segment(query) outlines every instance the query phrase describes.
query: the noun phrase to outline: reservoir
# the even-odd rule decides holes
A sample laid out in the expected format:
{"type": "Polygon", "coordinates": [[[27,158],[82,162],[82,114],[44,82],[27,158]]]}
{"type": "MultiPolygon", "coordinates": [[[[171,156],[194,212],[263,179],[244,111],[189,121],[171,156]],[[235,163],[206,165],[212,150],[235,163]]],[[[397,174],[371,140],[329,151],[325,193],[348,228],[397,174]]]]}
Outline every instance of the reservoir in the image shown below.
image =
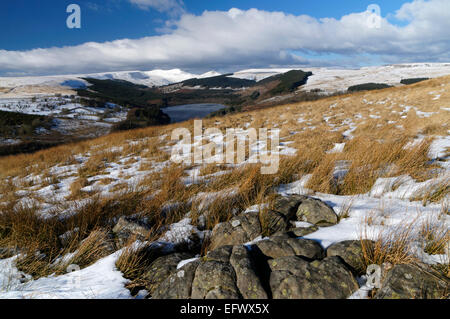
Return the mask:
{"type": "Polygon", "coordinates": [[[164,108],[160,109],[171,118],[171,123],[182,122],[194,118],[203,118],[211,113],[221,109],[226,108],[226,106],[219,104],[214,104],[190,104],[174,106],[164,108]]]}

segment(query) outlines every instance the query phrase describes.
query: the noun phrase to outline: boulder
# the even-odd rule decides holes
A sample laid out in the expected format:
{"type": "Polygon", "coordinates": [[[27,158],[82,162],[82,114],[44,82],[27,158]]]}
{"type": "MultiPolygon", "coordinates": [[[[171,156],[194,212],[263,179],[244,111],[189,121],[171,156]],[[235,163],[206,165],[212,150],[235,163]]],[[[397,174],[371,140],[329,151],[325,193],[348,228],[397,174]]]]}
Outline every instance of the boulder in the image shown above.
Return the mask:
{"type": "Polygon", "coordinates": [[[191,298],[192,285],[197,268],[200,264],[201,260],[199,259],[186,264],[182,267],[173,272],[170,276],[165,279],[157,286],[155,288],[151,297],[154,299],[187,299],[191,298]]]}
{"type": "Polygon", "coordinates": [[[272,236],[277,236],[286,234],[291,237],[303,237],[307,235],[317,231],[319,227],[315,225],[310,225],[312,226],[304,227],[297,227],[289,228],[286,232],[286,230],[279,231],[273,234],[272,236]]]}
{"type": "Polygon", "coordinates": [[[261,217],[262,227],[264,235],[268,236],[281,232],[285,232],[289,225],[289,220],[282,214],[276,211],[272,210],[269,210],[262,213],[261,212],[261,217]]]}
{"type": "Polygon", "coordinates": [[[299,195],[291,195],[287,196],[277,196],[273,204],[269,210],[262,212],[249,212],[233,217],[230,221],[218,224],[214,227],[211,237],[211,250],[226,245],[237,245],[249,242],[261,235],[266,236],[270,236],[279,233],[284,233],[292,228],[291,222],[298,220],[302,221],[306,221],[312,224],[310,227],[293,229],[292,231],[298,237],[304,236],[317,230],[319,226],[329,226],[337,223],[338,218],[331,207],[319,200],[307,196],[299,195]]]}
{"type": "Polygon", "coordinates": [[[293,194],[295,195],[283,196],[280,195],[275,198],[272,210],[277,212],[284,216],[288,220],[295,220],[296,215],[299,205],[303,202],[309,198],[303,195],[297,195],[293,194]]]}
{"type": "Polygon", "coordinates": [[[230,262],[234,269],[236,274],[236,280],[237,286],[241,294],[244,299],[267,299],[268,297],[266,292],[262,284],[260,279],[256,273],[255,268],[256,268],[249,252],[247,248],[243,246],[234,246],[230,258],[230,262]]]}
{"type": "Polygon", "coordinates": [[[152,262],[142,277],[145,283],[145,287],[147,291],[151,294],[154,292],[158,285],[162,283],[165,279],[175,272],[179,263],[183,260],[193,257],[192,254],[186,253],[175,253],[168,255],[157,258],[156,260],[152,262]]]}
{"type": "MultiPolygon", "coordinates": [[[[365,272],[363,260],[363,255],[362,244],[360,240],[348,240],[346,241],[338,242],[328,247],[326,253],[327,257],[338,256],[342,258],[346,264],[350,266],[354,271],[360,275],[364,274],[365,272]]],[[[373,241],[365,240],[367,245],[373,241]]]]}
{"type": "Polygon", "coordinates": [[[223,246],[218,249],[207,254],[204,262],[200,263],[196,270],[194,279],[192,285],[192,290],[191,299],[237,299],[241,297],[236,281],[236,274],[231,264],[228,262],[233,248],[232,246],[223,246]]]}
{"type": "Polygon", "coordinates": [[[249,213],[245,213],[238,216],[234,217],[228,222],[221,223],[215,226],[212,232],[210,249],[213,250],[221,246],[243,244],[252,240],[259,236],[262,231],[258,212],[251,212],[249,213]]]}
{"type": "Polygon", "coordinates": [[[288,256],[303,256],[312,259],[320,259],[324,257],[324,251],[319,243],[312,240],[300,238],[290,238],[287,234],[283,234],[285,235],[273,236],[266,240],[259,241],[255,244],[262,253],[266,256],[272,258],[276,258],[288,256]]]}
{"type": "Polygon", "coordinates": [[[405,264],[403,265],[395,265],[387,274],[382,283],[382,286],[375,295],[375,299],[437,299],[444,298],[447,293],[448,295],[449,279],[426,270],[426,266],[410,265],[405,264]]]}
{"type": "Polygon", "coordinates": [[[351,272],[342,261],[339,257],[328,257],[322,260],[317,260],[310,262],[297,256],[289,256],[270,260],[269,265],[272,271],[270,278],[270,285],[274,299],[340,299],[347,298],[355,292],[359,288],[357,283],[351,272]]]}
{"type": "Polygon", "coordinates": [[[313,226],[307,227],[299,227],[291,229],[288,231],[291,233],[295,236],[298,237],[302,237],[315,232],[318,230],[318,227],[314,225],[313,226]]]}
{"type": "Polygon", "coordinates": [[[297,218],[299,221],[303,221],[311,223],[315,225],[324,227],[329,226],[335,225],[338,221],[338,217],[333,208],[328,205],[324,202],[318,199],[308,197],[302,201],[297,210],[297,218]]]}

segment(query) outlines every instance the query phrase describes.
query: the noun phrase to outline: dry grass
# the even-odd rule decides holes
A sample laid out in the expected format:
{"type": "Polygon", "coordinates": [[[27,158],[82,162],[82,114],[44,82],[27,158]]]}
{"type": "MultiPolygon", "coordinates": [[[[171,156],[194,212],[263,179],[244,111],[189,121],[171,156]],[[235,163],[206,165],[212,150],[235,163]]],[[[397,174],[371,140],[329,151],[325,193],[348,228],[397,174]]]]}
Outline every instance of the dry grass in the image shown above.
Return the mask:
{"type": "MultiPolygon", "coordinates": [[[[30,273],[46,273],[45,265],[49,265],[65,252],[80,249],[88,260],[94,260],[98,254],[89,257],[88,250],[95,250],[100,247],[91,247],[87,238],[101,236],[98,229],[107,233],[114,223],[114,218],[136,214],[149,220],[156,233],[164,225],[179,221],[188,211],[192,211],[193,221],[201,214],[207,215],[207,229],[212,229],[217,223],[226,221],[248,206],[270,201],[270,195],[277,186],[295,181],[306,174],[313,174],[307,186],[314,191],[345,195],[364,193],[370,190],[377,178],[398,176],[405,174],[422,181],[435,177],[437,167],[429,162],[427,153],[431,140],[436,136],[449,134],[450,113],[440,107],[450,102],[449,76],[411,86],[343,95],[314,101],[284,105],[262,110],[249,111],[218,118],[205,119],[202,127],[215,127],[224,131],[229,127],[281,128],[281,140],[297,150],[296,156],[281,156],[278,173],[271,175],[261,175],[260,166],[252,164],[234,167],[212,164],[200,166],[200,177],[208,177],[186,186],[186,171],[193,167],[177,165],[169,162],[172,129],[186,127],[192,131],[193,121],[116,133],[91,140],[52,148],[34,153],[0,158],[0,211],[0,247],[18,247],[27,252],[23,265],[28,264],[30,273]],[[70,187],[70,194],[63,203],[54,203],[52,198],[42,198],[43,203],[55,204],[55,214],[44,220],[38,213],[38,207],[13,208],[20,198],[15,192],[24,188],[33,191],[48,185],[55,185],[63,178],[49,173],[54,166],[74,166],[78,178],[70,187]],[[147,174],[133,186],[128,171],[113,177],[119,179],[109,199],[81,191],[89,177],[105,173],[112,163],[119,163],[123,158],[147,174]],[[200,192],[211,193],[233,189],[233,194],[213,199],[206,210],[200,209],[195,198],[200,192]],[[336,181],[333,175],[337,161],[345,161],[350,164],[348,172],[342,180],[336,181]],[[62,244],[59,236],[75,228],[80,229],[71,244],[62,244]],[[346,143],[343,153],[327,154],[336,143],[346,143]],[[405,114],[405,105],[412,105],[421,111],[430,113],[430,117],[421,117],[413,108],[405,114]],[[404,146],[420,135],[427,135],[423,142],[408,148],[404,146]],[[428,92],[446,89],[436,102],[428,92]],[[351,127],[357,127],[352,133],[353,139],[344,138],[343,133],[351,127]],[[65,219],[59,218],[58,214],[70,207],[72,213],[65,219]],[[175,204],[168,214],[162,214],[167,203],[175,204]],[[154,170],[153,164],[169,164],[160,171],[154,170]],[[224,169],[230,170],[223,175],[209,176],[224,169]],[[83,240],[90,248],[81,250],[83,240]],[[92,201],[83,204],[88,197],[92,201]],[[34,177],[24,181],[25,176],[34,177]],[[143,159],[138,164],[138,155],[143,159]]],[[[383,234],[372,247],[366,247],[366,263],[409,262],[407,234],[403,231],[398,236],[383,234]]],[[[441,186],[420,198],[426,202],[444,200],[449,193],[448,183],[443,182],[441,186]]],[[[351,207],[351,202],[343,210],[340,218],[346,218],[351,207]]],[[[104,181],[109,182],[106,175],[104,181]]]]}
{"type": "Polygon", "coordinates": [[[387,231],[377,233],[373,241],[368,241],[365,239],[373,237],[368,233],[368,229],[367,225],[371,223],[366,219],[364,222],[364,227],[360,236],[363,256],[363,260],[364,268],[372,264],[381,265],[388,263],[393,265],[398,264],[410,264],[417,261],[416,257],[412,254],[413,240],[414,240],[412,235],[415,221],[401,225],[387,231]]]}
{"type": "Polygon", "coordinates": [[[81,199],[83,196],[81,189],[88,185],[88,181],[87,178],[83,177],[78,177],[70,186],[70,196],[69,194],[68,200],[81,199]]]}
{"type": "Polygon", "coordinates": [[[119,256],[116,262],[116,266],[123,274],[125,278],[134,280],[142,276],[145,271],[150,265],[152,261],[148,255],[148,248],[145,244],[137,248],[132,244],[131,244],[124,248],[122,252],[119,256]]]}
{"type": "Polygon", "coordinates": [[[434,219],[430,217],[425,220],[421,226],[419,234],[423,242],[423,248],[424,252],[430,255],[442,255],[449,251],[449,246],[450,236],[448,228],[444,219],[434,219]]]}

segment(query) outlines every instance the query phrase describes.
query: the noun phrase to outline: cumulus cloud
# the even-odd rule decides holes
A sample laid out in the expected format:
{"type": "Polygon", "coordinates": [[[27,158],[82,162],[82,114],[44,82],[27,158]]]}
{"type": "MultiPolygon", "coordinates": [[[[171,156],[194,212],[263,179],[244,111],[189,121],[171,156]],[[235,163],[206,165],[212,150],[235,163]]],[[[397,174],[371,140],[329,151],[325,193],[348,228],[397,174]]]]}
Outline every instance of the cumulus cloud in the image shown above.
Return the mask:
{"type": "Polygon", "coordinates": [[[335,54],[342,55],[345,60],[353,59],[358,61],[368,55],[384,62],[439,61],[450,61],[450,2],[446,0],[434,0],[428,1],[416,0],[402,6],[395,14],[396,19],[407,21],[405,25],[400,26],[393,24],[385,18],[380,19],[379,29],[368,22],[372,17],[370,12],[351,13],[338,19],[330,18],[317,19],[306,15],[293,15],[280,12],[270,12],[254,9],[246,10],[232,9],[228,11],[206,11],[200,15],[184,14],[170,25],[170,31],[166,34],[138,39],[125,39],[101,43],[90,42],[78,46],[17,51],[0,50],[0,69],[5,72],[52,73],[85,72],[139,69],[166,68],[205,69],[252,67],[274,65],[297,65],[311,63],[301,56],[335,54]]]}

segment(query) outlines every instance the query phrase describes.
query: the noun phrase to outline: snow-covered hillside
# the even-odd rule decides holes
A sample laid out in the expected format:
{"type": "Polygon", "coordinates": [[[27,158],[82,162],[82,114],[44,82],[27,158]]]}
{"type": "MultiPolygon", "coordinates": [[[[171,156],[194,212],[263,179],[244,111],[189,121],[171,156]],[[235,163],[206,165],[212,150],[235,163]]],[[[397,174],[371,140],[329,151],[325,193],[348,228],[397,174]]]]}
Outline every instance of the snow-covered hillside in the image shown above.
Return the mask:
{"type": "Polygon", "coordinates": [[[109,79],[124,80],[137,84],[149,86],[160,86],[178,82],[193,78],[201,78],[214,76],[220,74],[214,71],[211,71],[200,75],[186,72],[179,69],[173,69],[169,70],[135,71],[112,72],[98,73],[49,76],[17,77],[0,77],[0,99],[9,98],[24,98],[39,95],[53,94],[57,93],[64,94],[70,94],[72,89],[83,87],[89,84],[83,78],[109,79]]]}
{"type": "MultiPolygon", "coordinates": [[[[368,67],[357,69],[313,68],[306,67],[292,68],[272,68],[250,69],[238,71],[228,77],[260,81],[268,77],[287,72],[294,69],[300,69],[314,73],[308,80],[307,84],[303,86],[302,90],[320,89],[329,93],[346,90],[349,86],[372,82],[399,86],[402,79],[424,77],[433,78],[450,74],[450,63],[415,63],[413,64],[404,64],[368,67]]],[[[125,80],[137,84],[149,86],[162,86],[183,81],[192,78],[205,78],[220,75],[217,71],[211,71],[201,74],[188,73],[179,69],[170,70],[132,71],[112,72],[50,76],[20,77],[0,77],[0,98],[18,98],[57,93],[70,94],[70,90],[88,85],[84,78],[110,79],[125,80]]]]}
{"type": "Polygon", "coordinates": [[[450,74],[450,63],[416,63],[412,64],[402,64],[382,66],[366,67],[358,69],[315,68],[302,67],[300,68],[276,68],[250,69],[237,72],[230,76],[236,78],[254,80],[259,81],[268,77],[287,72],[294,69],[300,69],[304,71],[310,71],[314,74],[309,77],[306,85],[302,86],[302,90],[310,91],[308,90],[320,89],[326,92],[331,93],[339,91],[345,91],[349,86],[371,82],[378,83],[385,83],[391,85],[400,85],[401,79],[424,77],[433,78],[450,74]]]}

